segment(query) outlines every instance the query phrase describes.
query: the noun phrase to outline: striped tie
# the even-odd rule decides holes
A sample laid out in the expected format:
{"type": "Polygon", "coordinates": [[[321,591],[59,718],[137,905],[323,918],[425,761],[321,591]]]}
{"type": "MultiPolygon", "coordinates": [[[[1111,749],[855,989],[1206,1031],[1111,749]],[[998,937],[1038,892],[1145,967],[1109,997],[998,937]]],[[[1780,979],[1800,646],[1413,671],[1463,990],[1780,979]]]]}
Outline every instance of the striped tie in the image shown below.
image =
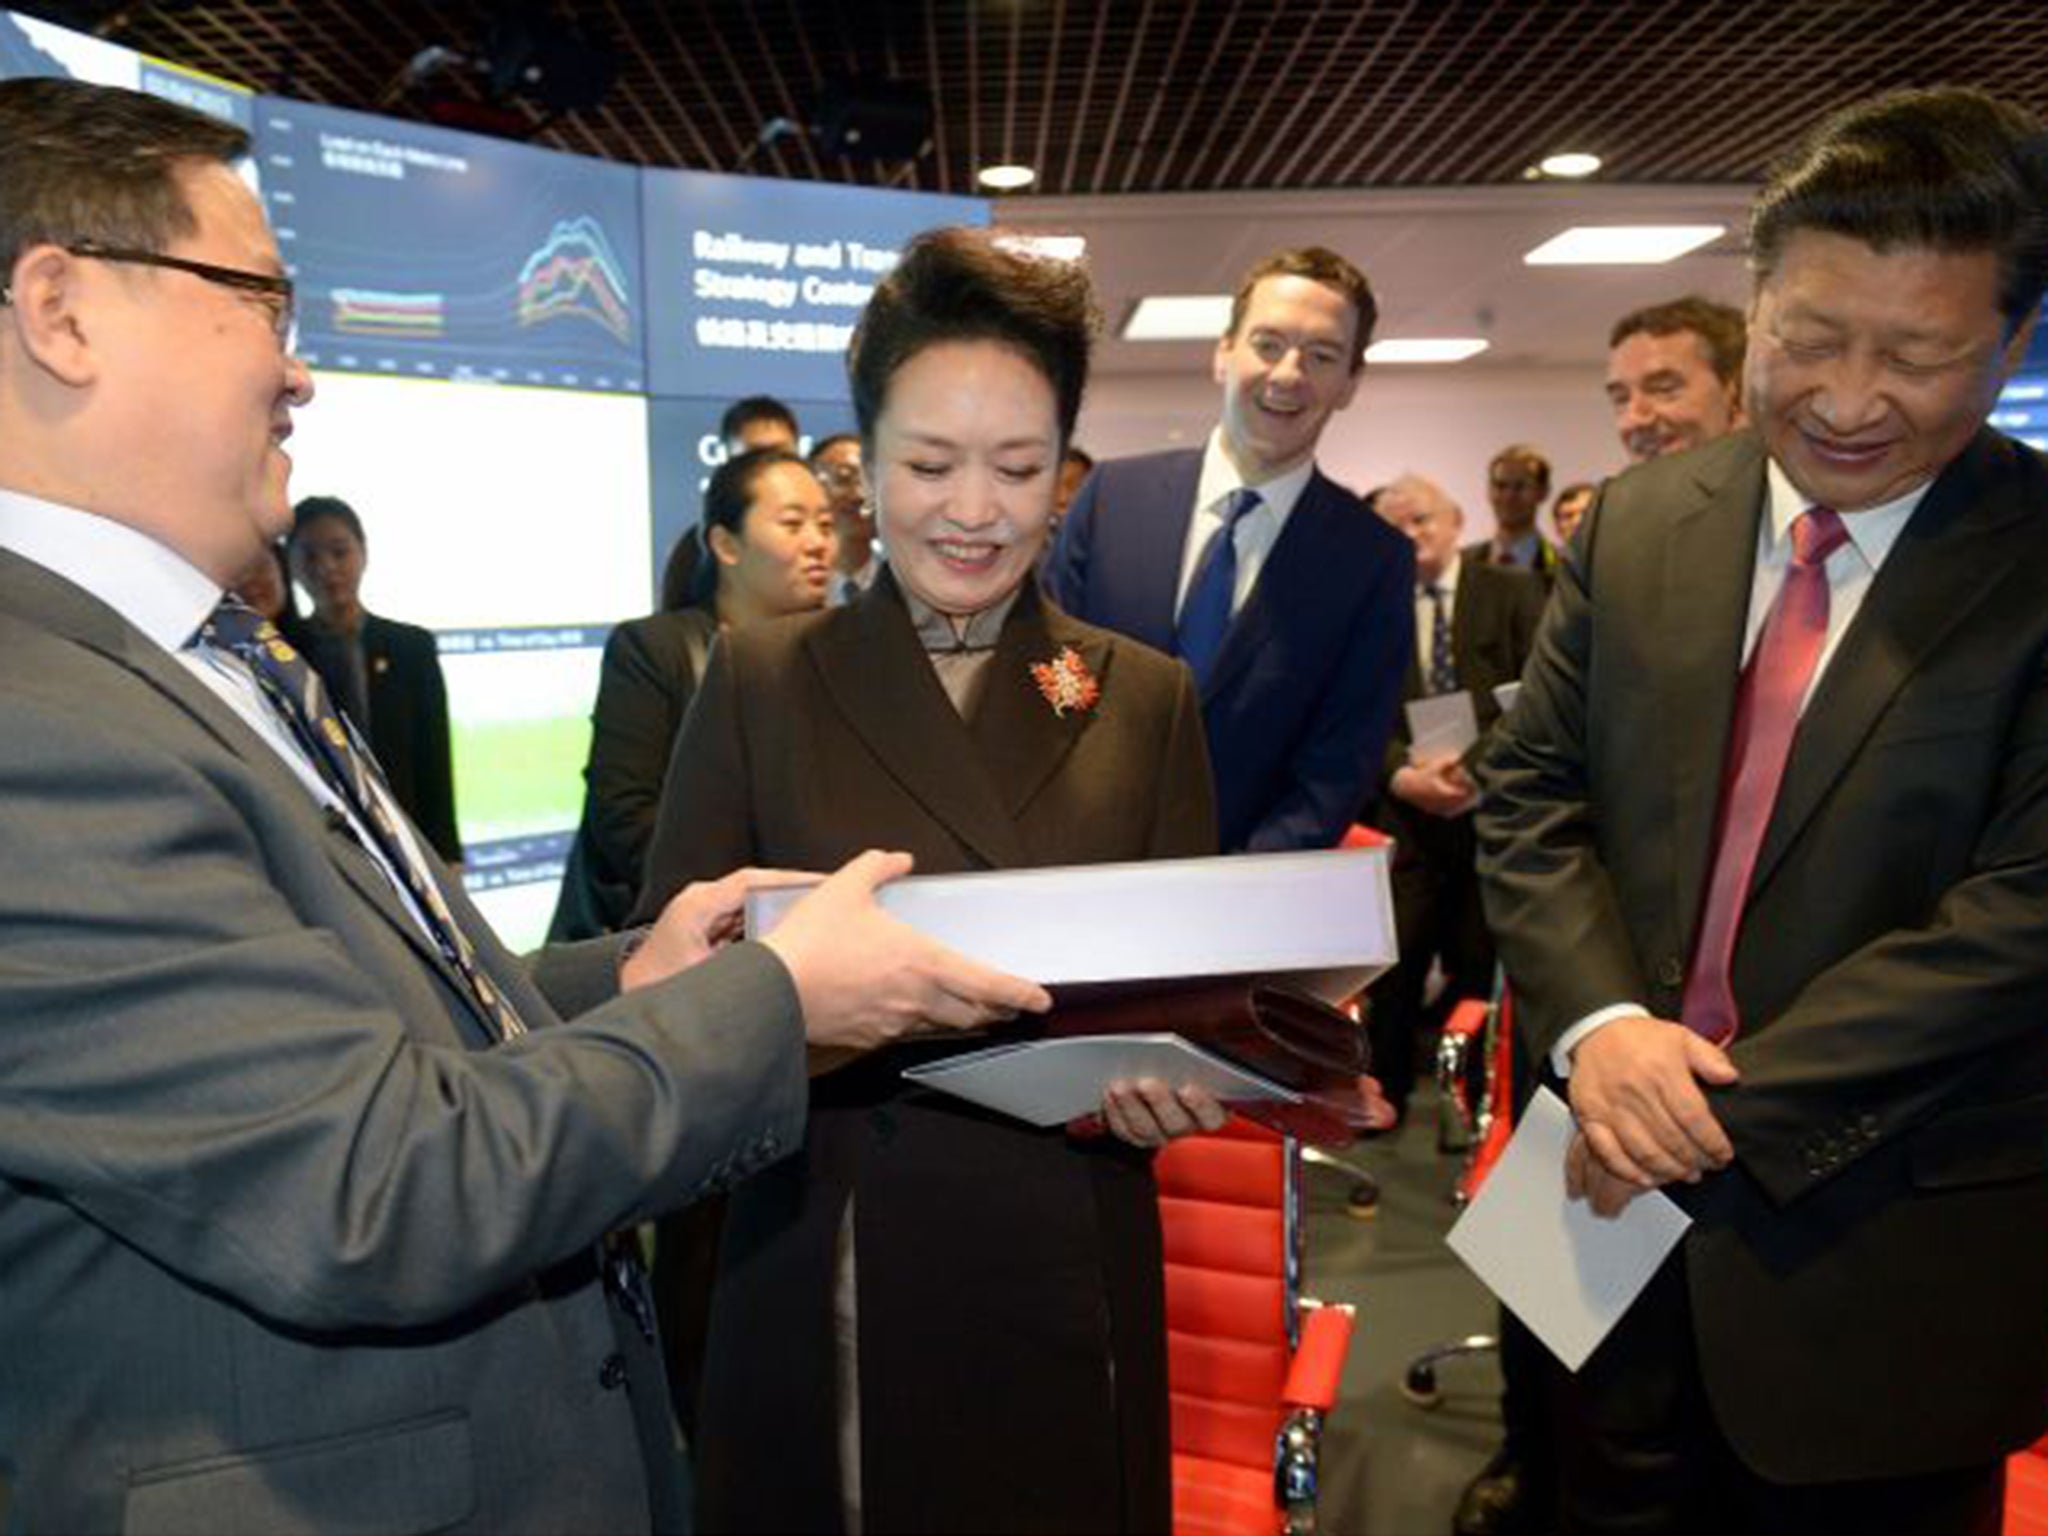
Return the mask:
{"type": "Polygon", "coordinates": [[[389,789],[384,786],[372,756],[333,707],[317,674],[269,621],[230,595],[200,628],[197,640],[235,656],[248,666],[265,696],[328,784],[370,829],[386,862],[410,894],[445,959],[461,977],[502,1040],[526,1033],[515,1011],[477,964],[475,948],[456,922],[436,882],[399,830],[389,789]]]}

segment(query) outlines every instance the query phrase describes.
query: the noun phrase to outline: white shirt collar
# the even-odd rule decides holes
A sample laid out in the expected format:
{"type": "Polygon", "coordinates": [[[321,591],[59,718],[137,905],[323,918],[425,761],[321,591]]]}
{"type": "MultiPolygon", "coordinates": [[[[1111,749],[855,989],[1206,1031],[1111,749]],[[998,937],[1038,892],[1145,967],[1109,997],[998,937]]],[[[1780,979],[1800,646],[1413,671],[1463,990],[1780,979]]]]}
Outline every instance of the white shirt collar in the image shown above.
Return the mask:
{"type": "Polygon", "coordinates": [[[1462,562],[1462,554],[1454,548],[1447,563],[1434,582],[1424,580],[1418,572],[1416,587],[1419,600],[1433,587],[1440,589],[1448,596],[1456,593],[1462,562]]]}
{"type": "Polygon", "coordinates": [[[1221,426],[1212,430],[1205,448],[1195,506],[1199,509],[1212,508],[1242,486],[1256,491],[1261,499],[1260,511],[1270,511],[1276,524],[1284,523],[1315,471],[1313,459],[1269,480],[1248,485],[1223,449],[1221,426]]]}
{"type": "MultiPolygon", "coordinates": [[[[1931,480],[1900,497],[1868,509],[1840,515],[1851,542],[1873,572],[1882,565],[1891,548],[1931,486],[1931,480]]],[[[1815,504],[1798,489],[1775,459],[1770,459],[1767,472],[1768,550],[1774,553],[1786,547],[1792,521],[1815,504]]]]}
{"type": "Polygon", "coordinates": [[[219,604],[223,588],[162,543],[121,522],[0,487],[0,544],[74,584],[114,609],[152,641],[171,653],[180,650],[219,604]]]}

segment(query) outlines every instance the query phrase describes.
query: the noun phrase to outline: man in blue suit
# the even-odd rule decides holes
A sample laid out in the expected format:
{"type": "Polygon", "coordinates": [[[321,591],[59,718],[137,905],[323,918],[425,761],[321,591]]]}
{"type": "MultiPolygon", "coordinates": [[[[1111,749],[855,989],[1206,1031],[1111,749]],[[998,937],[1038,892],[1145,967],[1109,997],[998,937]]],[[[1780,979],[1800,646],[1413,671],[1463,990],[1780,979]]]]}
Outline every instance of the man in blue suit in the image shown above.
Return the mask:
{"type": "Polygon", "coordinates": [[[1200,686],[1225,850],[1272,851],[1333,846],[1373,790],[1412,650],[1413,553],[1408,541],[1314,467],[1315,449],[1328,420],[1354,397],[1377,312],[1364,274],[1339,254],[1311,246],[1270,255],[1245,274],[1213,361],[1223,412],[1205,447],[1102,463],[1074,499],[1046,569],[1046,585],[1063,608],[1084,620],[1118,630],[1188,661],[1200,686]]]}

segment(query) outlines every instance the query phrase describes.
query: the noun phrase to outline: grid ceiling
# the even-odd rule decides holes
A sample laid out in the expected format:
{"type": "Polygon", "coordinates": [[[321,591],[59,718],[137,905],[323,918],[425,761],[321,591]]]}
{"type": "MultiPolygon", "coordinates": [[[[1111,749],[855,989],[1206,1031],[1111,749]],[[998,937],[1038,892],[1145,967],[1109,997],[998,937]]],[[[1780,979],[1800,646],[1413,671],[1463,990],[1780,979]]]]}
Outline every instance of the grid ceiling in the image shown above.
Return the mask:
{"type": "MultiPolygon", "coordinates": [[[[1484,185],[1517,181],[1540,155],[1569,147],[1605,156],[1604,180],[1651,183],[1748,183],[1821,111],[1884,87],[1975,83],[2048,115],[2048,9],[2041,0],[1520,0],[789,0],[594,0],[551,7],[617,51],[620,75],[601,105],[544,121],[538,108],[512,103],[518,130],[540,144],[632,163],[971,193],[978,165],[1015,160],[1037,167],[1041,195],[1484,185]],[[822,81],[843,74],[921,81],[937,107],[932,142],[915,160],[877,165],[828,155],[802,133],[761,144],[769,120],[810,121],[822,81]]],[[[92,0],[70,3],[19,7],[265,91],[405,117],[425,114],[423,95],[400,84],[409,60],[435,44],[475,57],[498,6],[487,0],[92,0]]],[[[443,95],[481,102],[475,77],[449,73],[434,82],[443,95]]]]}

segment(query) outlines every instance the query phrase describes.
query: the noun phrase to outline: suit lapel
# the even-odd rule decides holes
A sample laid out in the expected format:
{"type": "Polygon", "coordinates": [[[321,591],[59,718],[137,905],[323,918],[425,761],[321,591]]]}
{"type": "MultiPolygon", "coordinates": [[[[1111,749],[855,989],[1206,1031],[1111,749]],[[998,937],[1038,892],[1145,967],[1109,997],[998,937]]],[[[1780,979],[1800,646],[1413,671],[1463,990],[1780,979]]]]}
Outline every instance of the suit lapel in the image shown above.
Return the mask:
{"type": "Polygon", "coordinates": [[[1995,586],[2000,532],[2012,520],[2035,511],[1998,491],[1997,459],[2011,451],[2003,441],[1987,431],[1942,474],[1904,527],[1841,641],[1801,719],[1752,882],[1752,895],[1767,881],[1850,762],[1886,706],[1920,664],[1995,586]]]}
{"type": "Polygon", "coordinates": [[[1092,709],[1073,709],[1058,715],[1035,681],[1032,666],[1050,662],[1070,648],[1100,687],[1109,687],[1109,642],[1099,631],[1087,631],[1041,599],[1034,583],[1027,583],[1001,632],[971,733],[979,745],[981,759],[998,787],[1008,817],[1014,821],[1055,772],[1086,728],[1092,709]]]}
{"type": "Polygon", "coordinates": [[[1171,655],[1177,655],[1176,618],[1183,553],[1199,487],[1203,454],[1190,451],[1171,455],[1162,466],[1150,495],[1134,497],[1127,506],[1113,507],[1107,515],[1140,523],[1130,530],[1134,572],[1147,573],[1138,586],[1129,634],[1171,655]]]}
{"type": "Polygon", "coordinates": [[[1269,551],[1250,593],[1230,626],[1201,694],[1205,703],[1224,692],[1269,640],[1278,616],[1280,601],[1271,594],[1278,592],[1296,595],[1318,591],[1322,553],[1331,546],[1323,531],[1335,510],[1319,470],[1312,474],[1276,542],[1269,551]]]}
{"type": "MultiPolygon", "coordinates": [[[[24,617],[97,653],[140,678],[212,736],[267,786],[267,792],[322,819],[325,813],[274,749],[173,657],[148,640],[111,609],[66,581],[8,552],[0,550],[0,567],[24,617]]],[[[489,1039],[495,1039],[495,1029],[478,1010],[465,983],[415,921],[379,865],[350,832],[327,825],[318,841],[337,870],[428,964],[440,972],[489,1039]]]]}
{"type": "MultiPolygon", "coordinates": [[[[887,772],[932,816],[992,867],[1021,865],[1023,850],[1001,795],[985,769],[972,735],[942,688],[911,623],[891,572],[886,567],[873,586],[845,609],[839,622],[818,625],[805,637],[804,646],[833,705],[887,772]]],[[[994,664],[1001,665],[1003,648],[1000,642],[994,664]]]]}
{"type": "Polygon", "coordinates": [[[1758,533],[1765,500],[1764,460],[1760,445],[1751,438],[1746,449],[1710,466],[1692,481],[1692,500],[1677,513],[1664,553],[1661,612],[1668,663],[1659,697],[1666,763],[1672,779],[1675,906],[1690,932],[1704,894],[1738,678],[1758,533]]]}

